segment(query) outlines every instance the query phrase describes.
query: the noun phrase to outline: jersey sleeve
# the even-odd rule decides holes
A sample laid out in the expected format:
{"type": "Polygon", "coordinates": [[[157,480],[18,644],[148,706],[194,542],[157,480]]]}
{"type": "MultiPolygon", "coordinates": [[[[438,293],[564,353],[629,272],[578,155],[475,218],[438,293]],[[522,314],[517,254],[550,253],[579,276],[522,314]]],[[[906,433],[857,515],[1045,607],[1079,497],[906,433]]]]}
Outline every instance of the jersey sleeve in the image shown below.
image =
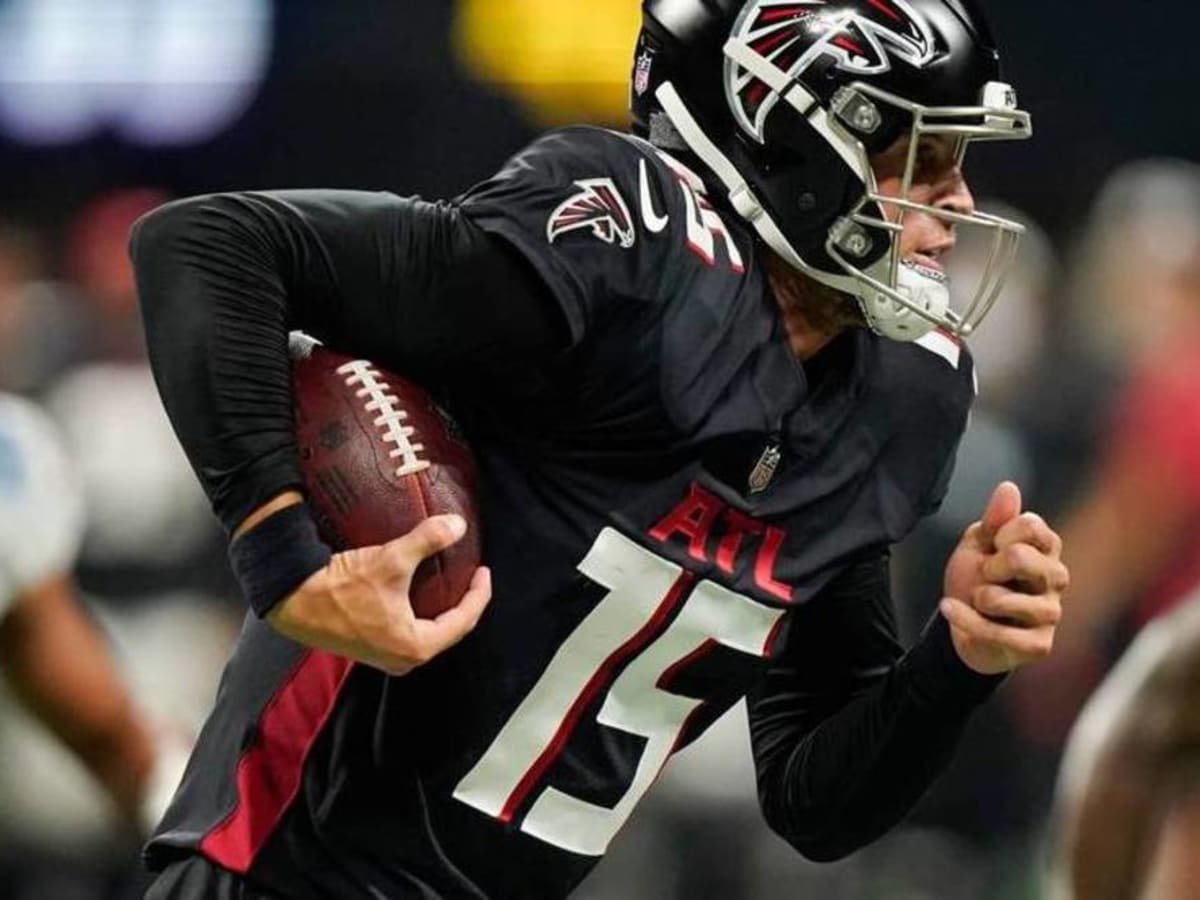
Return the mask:
{"type": "MultiPolygon", "coordinates": [[[[693,230],[699,229],[699,244],[715,243],[708,227],[700,223],[701,211],[695,193],[685,193],[683,181],[651,146],[629,136],[597,128],[575,127],[547,134],[508,162],[496,176],[478,185],[458,199],[465,214],[485,230],[508,241],[532,264],[561,306],[577,344],[613,301],[658,302],[680,293],[695,293],[694,279],[705,264],[696,256],[690,268],[682,252],[688,243],[689,197],[692,203],[693,230]]],[[[726,245],[740,266],[742,253],[729,237],[726,245]]],[[[715,247],[706,265],[714,266],[715,247]]]]}
{"type": "Polygon", "coordinates": [[[49,577],[72,568],[81,542],[84,524],[83,504],[75,473],[48,418],[31,403],[12,397],[0,397],[0,618],[23,592],[49,577]]]}
{"type": "Polygon", "coordinates": [[[875,382],[880,398],[898,427],[884,462],[889,485],[908,512],[900,526],[893,530],[892,538],[899,541],[920,519],[937,511],[945,498],[953,476],[957,452],[967,425],[976,394],[974,363],[967,346],[940,332],[934,332],[919,341],[907,344],[880,339],[878,345],[881,352],[875,382]]]}
{"type": "Polygon", "coordinates": [[[286,489],[303,489],[294,432],[287,333],[300,329],[341,351],[377,361],[432,387],[456,380],[473,386],[503,385],[515,365],[533,365],[566,347],[567,326],[538,277],[509,245],[477,228],[454,206],[388,194],[330,190],[297,190],[202,196],[169,204],[141,220],[133,231],[131,247],[150,360],[168,416],[217,514],[230,532],[255,509],[286,489]]]}

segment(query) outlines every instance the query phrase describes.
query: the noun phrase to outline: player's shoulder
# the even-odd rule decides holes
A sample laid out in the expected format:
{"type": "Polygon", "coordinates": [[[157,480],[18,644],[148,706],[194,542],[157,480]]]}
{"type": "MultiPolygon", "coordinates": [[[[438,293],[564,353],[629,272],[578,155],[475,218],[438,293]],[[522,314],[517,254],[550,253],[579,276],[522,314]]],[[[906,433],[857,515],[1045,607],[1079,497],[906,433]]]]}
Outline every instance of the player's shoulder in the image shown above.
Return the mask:
{"type": "Polygon", "coordinates": [[[751,272],[755,246],[747,230],[708,201],[702,180],[677,161],[636,136],[592,126],[574,126],[545,133],[509,160],[496,175],[470,189],[456,201],[474,224],[514,245],[531,263],[564,307],[576,340],[612,312],[642,309],[710,308],[719,319],[727,319],[739,296],[757,291],[758,276],[751,272]]]}
{"type": "Polygon", "coordinates": [[[511,159],[505,170],[513,174],[539,172],[562,183],[568,181],[576,185],[608,183],[619,191],[624,206],[635,213],[632,218],[637,229],[646,236],[666,234],[691,222],[697,228],[749,234],[749,230],[736,216],[717,210],[708,194],[708,186],[702,177],[679,158],[635,135],[601,127],[576,125],[544,133],[511,159]]]}
{"type": "Polygon", "coordinates": [[[529,147],[526,155],[515,158],[519,169],[544,156],[541,169],[557,177],[558,187],[570,186],[546,223],[546,237],[552,244],[563,238],[599,237],[657,261],[655,282],[671,282],[681,289],[671,294],[712,291],[736,296],[754,257],[754,239],[751,231],[736,215],[714,203],[704,179],[681,160],[636,135],[592,126],[572,126],[545,134],[529,147]]]}
{"type": "Polygon", "coordinates": [[[607,179],[625,189],[636,186],[639,162],[652,156],[652,148],[627,134],[596,126],[574,125],[545,132],[513,154],[493,177],[474,187],[463,195],[464,202],[469,204],[490,187],[499,184],[519,185],[534,192],[541,186],[553,187],[584,181],[607,179]]]}
{"type": "Polygon", "coordinates": [[[959,339],[941,330],[935,330],[914,342],[901,342],[872,335],[870,343],[872,359],[870,383],[871,391],[885,398],[888,408],[899,415],[895,420],[917,436],[934,437],[930,432],[949,434],[956,439],[964,428],[977,391],[973,359],[968,346],[959,339]]]}

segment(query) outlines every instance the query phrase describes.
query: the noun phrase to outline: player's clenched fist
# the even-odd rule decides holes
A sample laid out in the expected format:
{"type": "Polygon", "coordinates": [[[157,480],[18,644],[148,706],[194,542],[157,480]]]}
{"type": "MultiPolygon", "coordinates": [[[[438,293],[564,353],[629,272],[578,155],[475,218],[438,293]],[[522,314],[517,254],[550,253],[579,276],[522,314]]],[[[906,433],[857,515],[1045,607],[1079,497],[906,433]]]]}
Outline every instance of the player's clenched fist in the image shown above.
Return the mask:
{"type": "Polygon", "coordinates": [[[969,527],[946,565],[941,611],[950,624],[955,650],[966,665],[983,674],[1003,673],[1049,655],[1056,629],[1062,615],[1062,598],[1069,585],[1069,572],[1061,560],[1062,541],[1037,514],[1021,512],[1021,495],[1016,485],[1005,481],[994,490],[981,520],[969,527]]]}
{"type": "Polygon", "coordinates": [[[283,635],[305,645],[332,652],[380,669],[391,675],[403,675],[456,643],[474,628],[491,597],[490,570],[479,567],[460,603],[432,620],[417,618],[408,597],[414,574],[421,561],[456,543],[465,534],[466,524],[460,516],[439,516],[424,520],[409,533],[384,545],[360,548],[334,555],[327,566],[314,574],[269,614],[269,621],[283,635]]]}

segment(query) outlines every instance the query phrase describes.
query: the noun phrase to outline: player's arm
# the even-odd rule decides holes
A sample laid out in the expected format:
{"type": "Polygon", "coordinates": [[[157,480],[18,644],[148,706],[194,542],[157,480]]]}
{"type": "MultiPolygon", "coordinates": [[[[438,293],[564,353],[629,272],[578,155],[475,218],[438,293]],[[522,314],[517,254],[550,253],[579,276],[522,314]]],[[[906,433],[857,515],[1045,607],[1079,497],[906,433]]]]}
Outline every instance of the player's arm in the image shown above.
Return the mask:
{"type": "Polygon", "coordinates": [[[816,859],[836,859],[877,838],[900,820],[948,762],[970,712],[993,691],[1001,674],[1049,654],[1068,574],[1058,559],[1062,542],[1038,516],[1021,513],[1019,491],[1007,482],[996,489],[980,521],[969,527],[947,564],[942,606],[916,645],[903,656],[897,643],[884,557],[867,560],[844,571],[807,608],[796,611],[785,646],[772,662],[749,707],[761,802],[769,824],[804,854],[816,859]]]}
{"type": "Polygon", "coordinates": [[[74,468],[47,417],[34,404],[0,393],[0,453],[8,477],[0,487],[0,669],[16,695],[77,756],[106,789],[125,821],[143,831],[148,830],[168,799],[160,794],[173,789],[183,762],[165,740],[158,741],[136,709],[101,633],[77,602],[69,571],[73,568],[84,526],[84,510],[74,468]]]}
{"type": "Polygon", "coordinates": [[[877,838],[902,819],[947,764],[970,713],[996,688],[996,679],[978,675],[962,664],[955,653],[946,622],[939,616],[933,620],[916,646],[906,655],[898,639],[890,591],[887,554],[877,553],[849,567],[794,616],[783,644],[748,703],[761,807],[770,826],[809,859],[838,859],[877,838]]]}
{"type": "MultiPolygon", "coordinates": [[[[1078,900],[1113,900],[1141,895],[1162,836],[1172,828],[1190,829],[1192,850],[1166,857],[1180,868],[1194,867],[1195,801],[1176,819],[1170,813],[1172,805],[1194,786],[1200,757],[1200,716],[1194,699],[1200,694],[1200,602],[1192,602],[1170,617],[1147,627],[1087,706],[1073,732],[1064,758],[1056,805],[1055,840],[1051,862],[1056,896],[1078,900]]],[[[1191,896],[1195,883],[1178,894],[1163,888],[1162,896],[1191,896]]]]}
{"type": "Polygon", "coordinates": [[[317,190],[212,195],[176,202],[153,212],[134,228],[131,245],[150,358],[167,412],[219,518],[230,532],[271,499],[302,484],[294,439],[287,334],[300,329],[345,353],[361,356],[427,383],[498,377],[521,362],[548,356],[568,342],[565,321],[531,267],[503,241],[481,230],[456,206],[381,193],[317,190]]]}
{"type": "Polygon", "coordinates": [[[510,368],[557,353],[570,341],[565,321],[537,275],[509,245],[479,228],[455,206],[381,194],[334,191],[292,191],[203,197],[168,205],[138,224],[131,245],[151,361],[166,410],[218,516],[237,537],[231,549],[238,576],[255,611],[293,639],[400,673],[438,653],[473,627],[491,590],[482,569],[463,603],[434,624],[414,619],[407,603],[407,586],[420,560],[457,540],[461,523],[433,519],[389,545],[330,556],[300,500],[302,482],[294,434],[287,333],[299,328],[343,351],[369,358],[426,382],[466,381],[502,383],[510,368]]]}
{"type": "Polygon", "coordinates": [[[126,822],[140,829],[147,825],[142,816],[143,802],[156,757],[155,741],[141,720],[115,668],[105,642],[77,603],[69,576],[56,573],[20,594],[0,624],[0,666],[18,698],[73,751],[110,794],[126,822]]]}

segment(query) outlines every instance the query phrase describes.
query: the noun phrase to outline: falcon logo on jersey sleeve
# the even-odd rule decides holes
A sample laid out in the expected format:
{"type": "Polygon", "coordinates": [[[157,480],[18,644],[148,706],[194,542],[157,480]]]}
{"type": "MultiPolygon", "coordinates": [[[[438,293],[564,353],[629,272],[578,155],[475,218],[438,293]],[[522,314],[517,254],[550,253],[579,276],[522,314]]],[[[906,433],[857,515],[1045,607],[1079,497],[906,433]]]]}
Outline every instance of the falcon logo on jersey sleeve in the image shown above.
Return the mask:
{"type": "Polygon", "coordinates": [[[635,245],[636,235],[633,220],[626,203],[613,181],[607,177],[577,181],[575,185],[583,190],[561,204],[552,214],[547,225],[547,237],[551,244],[561,235],[579,229],[588,229],[597,238],[609,244],[618,243],[625,250],[635,245]]]}

